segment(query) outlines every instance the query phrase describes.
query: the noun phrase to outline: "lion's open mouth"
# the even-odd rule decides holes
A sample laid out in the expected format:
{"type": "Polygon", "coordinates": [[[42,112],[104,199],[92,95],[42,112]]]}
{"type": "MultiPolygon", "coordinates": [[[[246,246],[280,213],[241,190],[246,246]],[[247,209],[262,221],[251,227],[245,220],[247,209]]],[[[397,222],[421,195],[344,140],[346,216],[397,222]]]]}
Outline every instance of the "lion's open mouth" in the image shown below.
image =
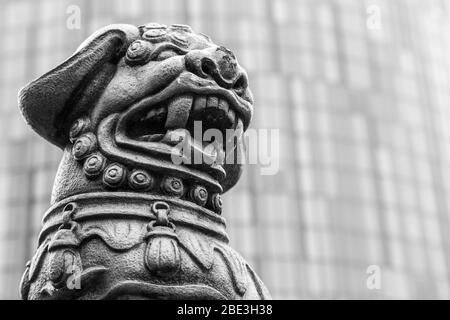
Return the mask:
{"type": "Polygon", "coordinates": [[[250,121],[252,108],[251,103],[237,96],[232,91],[219,87],[214,81],[202,79],[188,72],[182,74],[159,92],[141,99],[121,113],[113,114],[100,123],[98,134],[105,138],[99,145],[103,152],[118,161],[129,163],[151,170],[156,170],[166,174],[174,174],[204,185],[212,192],[222,192],[221,183],[231,185],[239,178],[238,173],[241,166],[240,158],[243,154],[243,134],[250,121]]]}
{"type": "MultiPolygon", "coordinates": [[[[126,129],[128,138],[140,141],[157,142],[161,142],[171,144],[178,141],[170,135],[174,131],[180,132],[179,128],[188,131],[191,137],[203,137],[203,133],[210,129],[218,129],[225,139],[227,133],[226,130],[236,128],[239,120],[234,110],[230,107],[230,103],[224,98],[216,95],[191,95],[185,94],[174,97],[162,102],[144,109],[137,113],[128,121],[126,129]]],[[[210,141],[201,141],[203,146],[212,142],[210,141]]],[[[218,143],[223,145],[223,141],[218,143]]]]}

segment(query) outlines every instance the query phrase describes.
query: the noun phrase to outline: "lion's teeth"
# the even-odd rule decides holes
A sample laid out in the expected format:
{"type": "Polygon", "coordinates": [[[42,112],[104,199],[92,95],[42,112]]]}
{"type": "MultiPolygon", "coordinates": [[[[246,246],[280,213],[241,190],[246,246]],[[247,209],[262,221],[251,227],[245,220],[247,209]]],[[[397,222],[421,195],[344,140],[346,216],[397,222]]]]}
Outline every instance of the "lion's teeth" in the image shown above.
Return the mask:
{"type": "Polygon", "coordinates": [[[244,128],[243,121],[240,117],[239,119],[238,117],[237,122],[235,130],[239,132],[240,138],[244,132],[244,128]]]}
{"type": "Polygon", "coordinates": [[[165,107],[156,107],[158,108],[153,108],[153,109],[149,111],[145,117],[145,120],[150,120],[154,118],[161,118],[167,112],[165,107]]]}
{"type": "Polygon", "coordinates": [[[217,97],[213,96],[209,96],[207,99],[207,107],[210,108],[217,108],[219,103],[219,99],[217,97]]]}
{"type": "Polygon", "coordinates": [[[227,116],[232,126],[232,128],[234,128],[236,124],[236,115],[234,110],[230,108],[228,111],[227,116]]]}
{"type": "Polygon", "coordinates": [[[223,99],[219,99],[218,106],[218,108],[222,110],[226,113],[228,113],[229,109],[229,105],[227,101],[223,99]]]}
{"type": "Polygon", "coordinates": [[[189,132],[185,129],[180,128],[178,129],[172,130],[168,130],[164,137],[162,138],[161,142],[174,146],[186,140],[189,136],[189,132]]]}
{"type": "Polygon", "coordinates": [[[169,104],[167,111],[167,116],[165,126],[168,129],[185,128],[189,117],[193,101],[193,97],[186,95],[184,96],[180,96],[173,99],[169,104]]]}
{"type": "Polygon", "coordinates": [[[212,163],[216,161],[218,154],[217,150],[216,149],[216,145],[213,143],[207,145],[203,148],[203,152],[207,157],[208,155],[208,160],[212,163]]]}
{"type": "Polygon", "coordinates": [[[244,132],[243,120],[238,117],[236,117],[236,119],[234,127],[232,128],[235,136],[239,138],[241,138],[244,132]]]}
{"type": "Polygon", "coordinates": [[[203,150],[204,153],[208,155],[209,159],[213,162],[220,164],[221,164],[224,159],[225,153],[224,153],[222,144],[216,141],[212,143],[204,143],[203,150]]]}
{"type": "Polygon", "coordinates": [[[204,96],[198,96],[200,97],[196,97],[193,107],[193,111],[195,112],[203,110],[205,107],[206,109],[207,98],[204,96]]]}

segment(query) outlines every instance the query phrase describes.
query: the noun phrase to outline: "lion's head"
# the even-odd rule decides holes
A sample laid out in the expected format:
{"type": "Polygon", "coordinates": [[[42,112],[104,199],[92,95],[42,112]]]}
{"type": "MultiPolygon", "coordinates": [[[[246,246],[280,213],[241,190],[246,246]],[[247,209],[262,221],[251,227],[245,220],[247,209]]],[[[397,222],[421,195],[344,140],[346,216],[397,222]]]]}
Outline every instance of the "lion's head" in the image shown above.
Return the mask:
{"type": "MultiPolygon", "coordinates": [[[[124,179],[136,190],[148,180],[154,179],[153,174],[182,179],[192,189],[199,184],[211,194],[222,193],[235,184],[239,178],[242,166],[238,163],[221,163],[215,160],[225,153],[225,141],[213,144],[193,138],[195,121],[201,121],[203,131],[213,128],[225,133],[228,128],[242,132],[246,130],[251,119],[253,102],[246,73],[238,63],[233,53],[224,47],[215,45],[207,36],[193,32],[190,27],[182,25],[166,26],[152,23],[138,27],[127,25],[112,25],[98,31],[88,38],[68,60],[22,89],[19,96],[20,107],[27,121],[40,135],[66,151],[62,167],[59,171],[64,171],[64,188],[74,189],[73,193],[80,193],[101,174],[109,187],[120,187],[124,179]],[[194,154],[199,153],[212,161],[207,163],[175,164],[172,157],[177,152],[180,141],[190,141],[187,145],[194,154]],[[79,183],[73,182],[80,177],[67,173],[83,168],[88,179],[79,183]],[[78,164],[73,164],[67,159],[73,156],[78,164]]],[[[233,138],[234,147],[242,141],[233,138]]]]}

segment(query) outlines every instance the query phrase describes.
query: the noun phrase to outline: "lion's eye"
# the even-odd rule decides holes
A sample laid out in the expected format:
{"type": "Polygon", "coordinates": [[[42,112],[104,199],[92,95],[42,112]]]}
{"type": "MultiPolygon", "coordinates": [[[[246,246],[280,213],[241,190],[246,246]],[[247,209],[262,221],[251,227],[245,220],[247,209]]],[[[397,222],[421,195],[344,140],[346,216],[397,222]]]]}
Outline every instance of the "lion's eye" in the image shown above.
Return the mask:
{"type": "Polygon", "coordinates": [[[157,61],[161,61],[178,55],[178,53],[171,49],[167,50],[165,50],[159,53],[155,59],[157,61]]]}
{"type": "Polygon", "coordinates": [[[126,54],[126,59],[129,64],[142,64],[146,62],[150,54],[151,50],[150,46],[147,42],[139,40],[135,40],[129,47],[126,54]]]}

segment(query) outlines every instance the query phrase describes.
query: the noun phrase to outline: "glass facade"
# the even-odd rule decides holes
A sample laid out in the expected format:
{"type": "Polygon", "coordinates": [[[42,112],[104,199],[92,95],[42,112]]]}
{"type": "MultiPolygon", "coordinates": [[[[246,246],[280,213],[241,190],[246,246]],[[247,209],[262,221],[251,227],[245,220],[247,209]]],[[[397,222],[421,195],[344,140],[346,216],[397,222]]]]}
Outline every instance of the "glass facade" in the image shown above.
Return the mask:
{"type": "Polygon", "coordinates": [[[261,175],[259,166],[249,165],[238,185],[224,196],[224,209],[232,245],[252,264],[275,298],[297,299],[322,298],[338,299],[367,298],[450,298],[450,125],[450,31],[450,7],[447,1],[390,0],[213,0],[115,0],[0,0],[0,27],[3,37],[0,52],[0,298],[18,299],[18,284],[26,262],[34,253],[42,215],[48,207],[52,183],[62,152],[34,134],[25,124],[17,108],[17,91],[24,84],[41,75],[67,58],[86,37],[99,27],[112,23],[129,23],[138,25],[152,21],[168,24],[184,23],[211,36],[214,41],[232,49],[248,72],[255,99],[254,128],[279,129],[279,172],[274,175],[261,175]],[[381,288],[369,290],[367,268],[372,265],[380,267],[381,288]],[[69,22],[80,9],[80,28],[69,22]]]}

